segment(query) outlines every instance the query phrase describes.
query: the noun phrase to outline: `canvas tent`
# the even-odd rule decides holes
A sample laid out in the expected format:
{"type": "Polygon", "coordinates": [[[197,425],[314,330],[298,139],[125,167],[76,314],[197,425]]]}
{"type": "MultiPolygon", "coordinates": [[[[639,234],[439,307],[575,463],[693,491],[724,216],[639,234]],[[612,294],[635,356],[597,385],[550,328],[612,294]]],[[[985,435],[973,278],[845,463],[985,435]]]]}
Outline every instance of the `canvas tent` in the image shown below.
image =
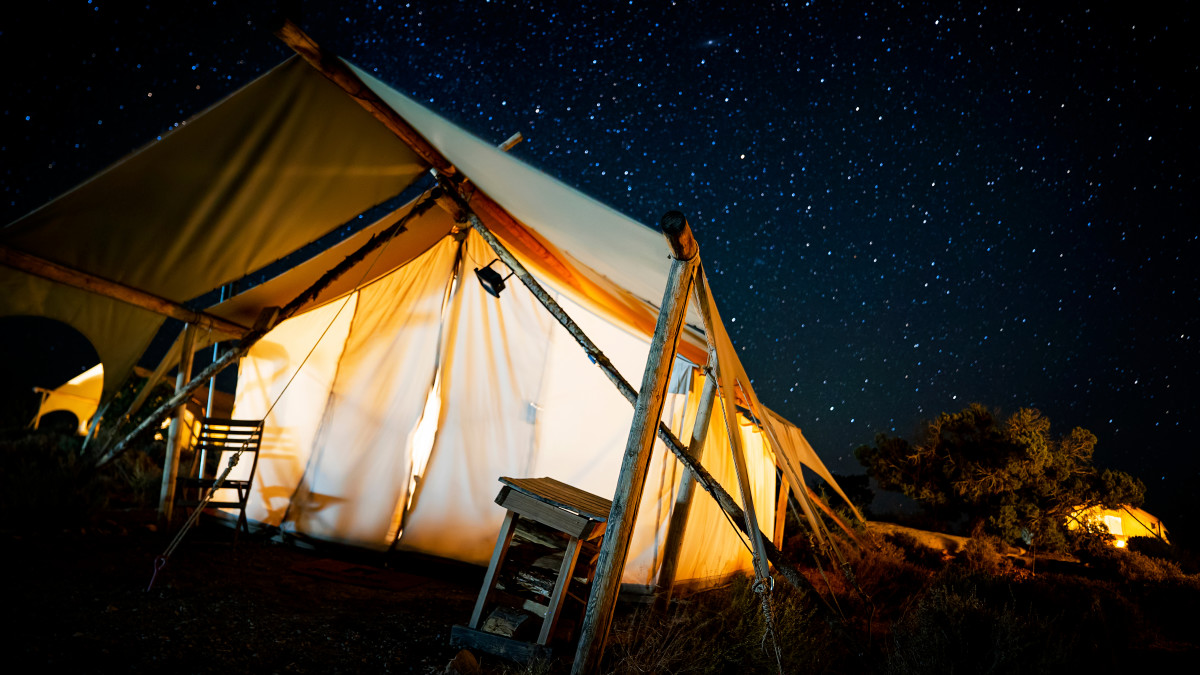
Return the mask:
{"type": "MultiPolygon", "coordinates": [[[[473,562],[486,561],[504,512],[492,502],[501,475],[551,477],[604,496],[612,493],[632,412],[627,403],[524,287],[514,285],[497,299],[484,292],[471,273],[496,257],[477,232],[464,228],[439,207],[406,220],[406,229],[259,341],[240,365],[234,416],[266,418],[266,430],[249,517],[298,534],[377,548],[392,546],[473,562]]],[[[429,167],[422,156],[301,59],[289,60],[153,144],[0,232],[1,244],[180,304],[290,253],[423,180],[429,167]]],[[[637,380],[645,362],[671,259],[661,235],[554,180],[461,129],[356,68],[354,74],[501,211],[481,209],[479,216],[631,380],[637,380]]],[[[662,418],[680,437],[689,433],[711,350],[720,364],[723,399],[709,432],[703,463],[730,494],[738,495],[729,439],[742,441],[759,525],[770,534],[776,517],[776,466],[797,486],[806,467],[841,492],[798,428],[761,406],[722,326],[712,297],[704,287],[690,310],[662,418]],[[698,305],[717,319],[708,335],[701,333],[698,305]]],[[[57,317],[89,337],[103,361],[106,393],[118,387],[164,319],[150,311],[0,266],[0,312],[57,317]]],[[[701,497],[690,513],[677,577],[703,584],[751,566],[747,549],[716,503],[701,497]]],[[[637,585],[654,583],[682,466],[657,443],[623,580],[637,585]]],[[[411,202],[335,248],[209,310],[211,314],[248,327],[265,307],[284,305],[368,237],[409,214],[411,202]]],[[[197,349],[232,335],[212,328],[195,344],[197,349]]]]}
{"type": "Polygon", "coordinates": [[[1122,548],[1126,546],[1130,538],[1135,536],[1157,538],[1169,544],[1167,529],[1161,520],[1143,509],[1128,505],[1115,509],[1106,509],[1101,506],[1096,506],[1074,513],[1067,523],[1069,529],[1077,529],[1083,521],[1104,528],[1113,538],[1113,545],[1122,548]]]}
{"type": "Polygon", "coordinates": [[[82,435],[86,433],[88,422],[96,411],[99,403],[103,381],[103,369],[101,364],[97,364],[54,389],[34,389],[42,395],[38,410],[33,423],[34,428],[38,427],[42,418],[51,412],[66,411],[71,412],[77,420],[77,432],[82,435]]]}

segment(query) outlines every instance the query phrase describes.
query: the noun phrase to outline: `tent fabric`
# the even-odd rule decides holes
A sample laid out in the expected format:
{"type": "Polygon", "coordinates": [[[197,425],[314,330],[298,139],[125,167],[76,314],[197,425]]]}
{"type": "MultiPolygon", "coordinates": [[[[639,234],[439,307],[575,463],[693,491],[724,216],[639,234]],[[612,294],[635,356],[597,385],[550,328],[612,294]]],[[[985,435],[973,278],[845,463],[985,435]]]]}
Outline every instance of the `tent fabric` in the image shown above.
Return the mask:
{"type": "MultiPolygon", "coordinates": [[[[309,287],[323,275],[365,244],[369,240],[407,215],[415,204],[416,200],[395,210],[367,227],[292,269],[206,310],[210,313],[244,325],[252,325],[263,307],[283,306],[309,287]]],[[[358,264],[348,269],[313,299],[298,309],[302,312],[341,297],[410,262],[437,244],[455,227],[455,223],[444,210],[435,207],[421,217],[408,221],[406,228],[358,264]]]]}
{"type": "MultiPolygon", "coordinates": [[[[358,295],[354,294],[281,322],[240,361],[233,416],[242,419],[264,419],[264,433],[259,452],[259,462],[246,514],[249,519],[275,526],[281,525],[297,491],[301,490],[314,444],[355,312],[358,295]]],[[[309,491],[308,499],[316,504],[316,496],[309,491]]]]}
{"type": "MultiPolygon", "coordinates": [[[[181,303],[253,271],[305,245],[363,211],[401,192],[424,171],[415,154],[335,86],[297,57],[293,58],[148,146],[43,207],[0,230],[0,243],[54,262],[181,303]]],[[[125,378],[163,320],[161,316],[112,300],[102,299],[6,268],[0,268],[0,314],[35,314],[54,318],[73,326],[91,341],[105,365],[105,392],[111,392],[125,378]]]]}
{"type": "MultiPolygon", "coordinates": [[[[483,211],[479,216],[524,263],[542,277],[556,277],[561,285],[594,309],[647,335],[652,334],[670,266],[670,250],[662,235],[519,161],[494,146],[475,137],[354,66],[347,64],[373,91],[443,153],[455,167],[522,224],[526,230],[515,232],[483,211]]],[[[696,362],[704,361],[705,344],[701,333],[691,329],[681,338],[680,353],[696,362]]],[[[702,320],[694,307],[690,309],[687,324],[698,327],[702,320]]]]}
{"type": "Polygon", "coordinates": [[[457,245],[448,238],[417,261],[359,291],[356,308],[314,445],[304,488],[297,496],[293,514],[299,527],[316,536],[339,539],[361,545],[386,545],[395,507],[406,502],[412,456],[412,438],[434,380],[442,321],[442,307],[456,261],[457,245]]]}
{"type": "MultiPolygon", "coordinates": [[[[205,310],[209,313],[243,325],[253,325],[263,308],[283,306],[306,290],[327,272],[376,236],[406,216],[417,203],[413,201],[393,211],[356,233],[287,271],[205,310]]],[[[434,209],[421,218],[409,221],[404,229],[363,260],[348,269],[314,297],[297,309],[301,312],[345,296],[412,260],[432,247],[456,226],[445,210],[434,209]]],[[[151,381],[156,383],[169,369],[181,362],[182,330],[162,357],[151,381]]],[[[194,349],[198,351],[238,336],[214,329],[196,333],[194,349]]]]}
{"type": "Polygon", "coordinates": [[[534,414],[543,373],[549,332],[557,325],[524,288],[513,289],[493,299],[476,280],[470,269],[484,266],[493,253],[480,236],[472,230],[464,244],[462,267],[446,323],[445,345],[442,351],[441,412],[436,438],[420,488],[399,543],[401,548],[484,564],[489,559],[504,512],[494,502],[499,476],[529,476],[535,452],[534,414]]]}
{"type": "MultiPolygon", "coordinates": [[[[430,458],[417,483],[420,487],[403,519],[398,548],[483,564],[489,559],[504,511],[493,502],[501,475],[526,476],[549,475],[596,494],[612,495],[633,410],[562,327],[552,320],[530,293],[518,284],[494,299],[472,278],[471,269],[483,265],[492,252],[473,231],[462,245],[457,275],[430,261],[455,244],[449,237],[419,258],[360,291],[335,378],[295,382],[285,398],[324,403],[324,409],[307,408],[305,417],[322,419],[309,452],[293,447],[299,458],[264,451],[252,502],[261,496],[296,493],[285,530],[372,548],[386,548],[395,535],[396,510],[405,511],[409,495],[404,492],[413,470],[411,441],[437,366],[441,373],[439,420],[430,458]],[[437,331],[413,309],[441,298],[434,290],[419,291],[395,278],[426,279],[431,290],[452,277],[467,281],[456,285],[443,313],[440,355],[415,358],[418,349],[403,342],[409,330],[424,336],[437,331]],[[395,429],[363,439],[359,430],[371,423],[395,429]],[[303,476],[274,466],[296,467],[308,456],[303,476]],[[368,304],[363,298],[377,289],[381,302],[368,304]],[[353,392],[363,393],[352,401],[344,399],[353,392]],[[358,518],[337,518],[352,511],[358,518]],[[367,374],[376,383],[361,384],[367,374]]],[[[627,584],[653,586],[683,466],[657,441],[624,576],[627,584]]],[[[714,502],[696,508],[703,518],[682,552],[679,579],[703,583],[746,568],[750,556],[714,502]]],[[[618,366],[631,373],[644,368],[650,341],[585,309],[561,293],[555,295],[618,366]]],[[[689,434],[699,391],[693,383],[695,364],[676,359],[663,418],[679,436],[689,434]]],[[[774,471],[769,449],[743,418],[738,427],[750,454],[761,526],[773,523],[774,471]]],[[[736,478],[725,431],[711,429],[706,466],[727,489],[736,494],[736,478]]],[[[317,311],[297,316],[270,333],[264,352],[301,354],[317,330],[295,331],[291,325],[317,311]]],[[[243,409],[249,383],[235,405],[239,418],[264,408],[258,398],[243,409]]],[[[246,361],[262,361],[256,345],[246,361]]],[[[252,507],[250,513],[281,510],[277,502],[272,509],[252,507]]],[[[280,380],[288,370],[276,367],[272,379],[280,380]]],[[[243,380],[253,375],[243,366],[243,380]]]]}

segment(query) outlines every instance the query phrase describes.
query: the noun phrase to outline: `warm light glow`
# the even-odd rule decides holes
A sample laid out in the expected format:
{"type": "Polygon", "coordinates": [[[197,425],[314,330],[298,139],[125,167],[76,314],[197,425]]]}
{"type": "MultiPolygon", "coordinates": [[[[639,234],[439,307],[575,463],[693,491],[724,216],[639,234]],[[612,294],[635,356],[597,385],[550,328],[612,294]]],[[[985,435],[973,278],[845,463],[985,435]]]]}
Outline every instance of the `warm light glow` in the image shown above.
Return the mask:
{"type": "Polygon", "coordinates": [[[441,409],[440,384],[440,371],[436,377],[421,418],[413,434],[412,455],[412,481],[409,490],[415,490],[417,482],[424,472],[436,438],[441,409]]]}
{"type": "Polygon", "coordinates": [[[441,409],[440,384],[440,372],[438,372],[423,411],[421,418],[412,434],[411,456],[412,461],[407,498],[396,507],[389,529],[389,537],[394,539],[399,536],[404,515],[410,509],[421,478],[431,455],[436,438],[441,409]]]}
{"type": "Polygon", "coordinates": [[[1124,548],[1127,546],[1127,542],[1124,540],[1119,539],[1114,541],[1114,546],[1117,548],[1124,548]]]}

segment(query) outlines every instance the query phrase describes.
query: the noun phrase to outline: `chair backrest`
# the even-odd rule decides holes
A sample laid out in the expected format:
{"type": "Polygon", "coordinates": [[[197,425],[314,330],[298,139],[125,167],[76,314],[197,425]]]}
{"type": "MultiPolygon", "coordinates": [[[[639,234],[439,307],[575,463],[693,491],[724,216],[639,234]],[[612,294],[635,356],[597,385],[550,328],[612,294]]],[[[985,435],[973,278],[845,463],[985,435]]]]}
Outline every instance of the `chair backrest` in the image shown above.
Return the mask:
{"type": "Polygon", "coordinates": [[[201,457],[200,478],[209,477],[216,478],[224,469],[227,463],[224,457],[227,453],[243,451],[239,466],[245,460],[251,460],[251,466],[246,480],[252,479],[256,468],[263,430],[263,420],[242,420],[219,418],[204,418],[194,448],[197,457],[201,457]],[[206,476],[208,457],[215,457],[219,458],[213,462],[215,475],[206,476]]]}

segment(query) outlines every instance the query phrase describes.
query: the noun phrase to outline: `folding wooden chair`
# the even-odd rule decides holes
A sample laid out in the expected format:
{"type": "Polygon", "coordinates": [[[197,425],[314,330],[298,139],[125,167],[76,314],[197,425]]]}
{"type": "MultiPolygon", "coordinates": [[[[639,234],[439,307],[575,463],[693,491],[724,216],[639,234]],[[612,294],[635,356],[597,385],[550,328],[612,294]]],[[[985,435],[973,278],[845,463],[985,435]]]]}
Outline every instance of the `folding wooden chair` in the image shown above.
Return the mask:
{"type": "Polygon", "coordinates": [[[217,418],[204,418],[193,448],[194,452],[191,471],[185,476],[178,477],[176,495],[180,506],[189,507],[237,508],[239,513],[235,531],[235,541],[238,529],[249,534],[246,507],[256,471],[263,428],[263,420],[240,420],[217,418]],[[222,482],[221,478],[234,455],[238,457],[237,466],[243,466],[249,461],[250,471],[231,470],[222,482]],[[228,489],[234,491],[236,499],[229,499],[223,491],[228,489]]]}

